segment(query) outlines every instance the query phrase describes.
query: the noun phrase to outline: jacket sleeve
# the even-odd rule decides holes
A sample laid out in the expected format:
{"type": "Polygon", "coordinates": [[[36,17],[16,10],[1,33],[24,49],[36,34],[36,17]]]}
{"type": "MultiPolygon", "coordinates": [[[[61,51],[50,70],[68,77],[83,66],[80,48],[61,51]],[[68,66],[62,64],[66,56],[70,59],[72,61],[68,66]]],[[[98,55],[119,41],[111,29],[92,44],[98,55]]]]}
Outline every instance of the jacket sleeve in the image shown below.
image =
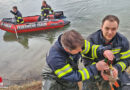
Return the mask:
{"type": "Polygon", "coordinates": [[[99,45],[95,45],[91,43],[86,40],[85,41],[84,46],[82,52],[81,53],[83,57],[86,57],[90,59],[103,58],[104,58],[103,54],[104,50],[110,50],[112,48],[111,45],[105,46],[99,45]]]}
{"type": "Polygon", "coordinates": [[[50,9],[49,10],[53,13],[54,13],[50,5],[49,7],[50,9]]]}
{"type": "MultiPolygon", "coordinates": [[[[50,67],[53,71],[57,77],[62,79],[74,82],[88,79],[93,76],[98,74],[98,72],[96,68],[96,65],[92,65],[88,67],[84,68],[81,70],[73,70],[73,69],[70,64],[68,64],[64,61],[66,61],[64,57],[57,56],[59,57],[55,56],[53,57],[54,56],[50,56],[53,58],[49,58],[54,60],[52,61],[54,62],[48,62],[50,67]]],[[[53,60],[49,60],[51,61],[53,60]]]]}
{"type": "Polygon", "coordinates": [[[130,56],[129,43],[127,39],[125,37],[123,41],[122,39],[122,45],[123,43],[120,54],[121,55],[120,60],[113,66],[119,71],[124,71],[130,64],[130,56]]]}
{"type": "Polygon", "coordinates": [[[17,14],[11,10],[10,11],[11,13],[15,15],[17,14]]]}

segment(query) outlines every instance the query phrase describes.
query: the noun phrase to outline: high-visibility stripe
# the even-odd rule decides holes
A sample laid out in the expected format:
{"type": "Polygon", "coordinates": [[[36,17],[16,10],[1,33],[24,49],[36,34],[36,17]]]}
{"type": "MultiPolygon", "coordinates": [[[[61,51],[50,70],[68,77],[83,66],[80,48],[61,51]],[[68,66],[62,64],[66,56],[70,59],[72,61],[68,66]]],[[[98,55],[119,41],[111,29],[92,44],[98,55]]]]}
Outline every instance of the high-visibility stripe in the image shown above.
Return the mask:
{"type": "Polygon", "coordinates": [[[123,62],[119,62],[116,64],[118,64],[122,67],[122,71],[124,71],[126,67],[125,63],[123,62]]]}
{"type": "Polygon", "coordinates": [[[59,78],[60,78],[69,73],[73,70],[70,65],[71,64],[68,64],[66,65],[60,69],[56,70],[55,73],[58,77],[59,78]]]}
{"type": "MultiPolygon", "coordinates": [[[[51,8],[42,8],[41,11],[42,12],[45,10],[53,11],[52,10],[51,8]]],[[[40,14],[42,15],[40,16],[46,16],[46,12],[44,15],[40,14]]]]}
{"type": "Polygon", "coordinates": [[[21,21],[17,20],[18,23],[21,21]]]}
{"type": "Polygon", "coordinates": [[[92,65],[96,64],[96,62],[93,62],[92,65]]]}
{"type": "Polygon", "coordinates": [[[83,54],[87,54],[89,52],[90,48],[90,41],[89,43],[86,39],[85,42],[84,51],[83,49],[81,53],[83,54]]]}
{"type": "Polygon", "coordinates": [[[45,10],[43,9],[41,9],[41,12],[45,10]]]}
{"type": "Polygon", "coordinates": [[[87,41],[87,50],[85,50],[85,54],[87,54],[89,52],[90,48],[90,42],[87,41]]]}
{"type": "Polygon", "coordinates": [[[22,17],[17,17],[18,19],[22,19],[22,17]]]}
{"type": "Polygon", "coordinates": [[[25,22],[23,21],[19,23],[21,23],[21,24],[25,22]]]}
{"type": "Polygon", "coordinates": [[[85,78],[84,74],[82,70],[78,70],[80,73],[82,77],[82,80],[85,80],[85,78]]]}
{"type": "Polygon", "coordinates": [[[120,49],[112,49],[113,54],[116,54],[120,52],[122,50],[120,49]]]}
{"type": "Polygon", "coordinates": [[[96,58],[91,58],[86,56],[83,54],[82,53],[82,57],[87,58],[93,60],[96,58]]]}
{"type": "Polygon", "coordinates": [[[97,48],[100,46],[98,45],[93,45],[92,48],[92,58],[97,58],[97,48]]]}
{"type": "Polygon", "coordinates": [[[45,8],[43,9],[52,10],[49,8],[45,8]]]}
{"type": "Polygon", "coordinates": [[[51,8],[45,8],[41,9],[41,11],[47,10],[51,10],[51,8]]]}
{"type": "Polygon", "coordinates": [[[122,59],[130,58],[130,50],[128,50],[128,51],[120,53],[122,56],[119,58],[122,59]]]}
{"type": "Polygon", "coordinates": [[[90,77],[88,70],[86,68],[82,69],[86,72],[86,76],[88,80],[90,77]]]}
{"type": "Polygon", "coordinates": [[[41,16],[43,16],[42,13],[41,16]]]}
{"type": "Polygon", "coordinates": [[[41,14],[41,16],[46,16],[46,13],[43,14],[45,15],[41,14]]]}
{"type": "Polygon", "coordinates": [[[18,25],[20,23],[22,23],[21,24],[25,22],[23,21],[20,22],[19,20],[17,20],[18,25]]]}
{"type": "Polygon", "coordinates": [[[78,73],[79,71],[82,77],[82,80],[85,80],[90,78],[90,76],[88,70],[85,68],[82,69],[84,70],[78,70],[78,73]]]}
{"type": "Polygon", "coordinates": [[[44,13],[44,16],[46,16],[46,13],[44,13]]]}

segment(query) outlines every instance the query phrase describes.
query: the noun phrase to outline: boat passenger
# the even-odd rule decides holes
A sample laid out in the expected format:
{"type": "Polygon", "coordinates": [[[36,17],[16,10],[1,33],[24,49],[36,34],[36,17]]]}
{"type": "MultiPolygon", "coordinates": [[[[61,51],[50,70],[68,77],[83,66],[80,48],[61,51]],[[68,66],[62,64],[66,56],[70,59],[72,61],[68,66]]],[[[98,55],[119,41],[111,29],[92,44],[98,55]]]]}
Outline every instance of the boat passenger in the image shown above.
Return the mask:
{"type": "MultiPolygon", "coordinates": [[[[102,46],[110,45],[112,46],[112,50],[115,57],[114,61],[113,62],[113,67],[116,68],[116,72],[118,72],[119,76],[118,84],[121,86],[117,88],[115,86],[113,87],[117,90],[127,90],[122,88],[125,88],[122,86],[128,87],[127,85],[123,85],[129,83],[130,83],[130,79],[126,71],[125,71],[130,64],[130,57],[129,42],[125,36],[118,32],[117,33],[119,25],[119,20],[117,16],[111,15],[107,15],[102,21],[101,29],[93,33],[89,36],[88,36],[87,40],[91,42],[93,44],[104,45],[102,46]]],[[[89,80],[89,84],[86,80],[86,82],[84,82],[84,87],[83,85],[84,90],[88,90],[86,89],[89,88],[93,90],[97,90],[97,88],[100,87],[96,84],[98,83],[102,83],[101,87],[105,89],[103,90],[109,90],[107,89],[111,88],[109,84],[108,79],[105,74],[102,73],[102,76],[103,78],[100,77],[100,75],[96,76],[98,78],[92,78],[89,80]],[[103,79],[104,77],[104,81],[103,79]]],[[[102,58],[94,59],[90,59],[85,56],[84,56],[82,60],[83,60],[85,66],[88,66],[92,64],[90,63],[97,62],[102,58]],[[87,63],[89,62],[90,64],[87,63]]]]}
{"type": "Polygon", "coordinates": [[[38,20],[39,21],[43,21],[46,17],[47,19],[47,17],[51,11],[52,14],[54,14],[54,13],[51,7],[49,7],[51,6],[47,4],[46,1],[44,1],[42,2],[41,11],[41,15],[38,20]]]}
{"type": "Polygon", "coordinates": [[[15,21],[14,22],[18,24],[20,24],[24,23],[24,21],[22,17],[22,15],[18,9],[17,6],[13,6],[13,12],[11,9],[10,11],[13,15],[14,13],[15,19],[15,21]]]}

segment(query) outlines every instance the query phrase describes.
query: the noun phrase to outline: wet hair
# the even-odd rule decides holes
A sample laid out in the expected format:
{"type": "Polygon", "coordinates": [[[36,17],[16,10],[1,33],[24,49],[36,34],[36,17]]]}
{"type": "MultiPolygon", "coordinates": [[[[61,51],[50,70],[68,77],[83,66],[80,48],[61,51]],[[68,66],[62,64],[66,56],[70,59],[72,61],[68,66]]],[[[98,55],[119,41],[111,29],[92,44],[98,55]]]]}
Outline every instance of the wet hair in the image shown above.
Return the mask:
{"type": "Polygon", "coordinates": [[[63,48],[66,48],[70,50],[73,50],[80,46],[82,47],[84,44],[84,40],[80,33],[78,33],[78,32],[74,30],[72,30],[65,32],[61,37],[61,41],[63,48]]]}
{"type": "Polygon", "coordinates": [[[102,26],[106,20],[110,21],[111,22],[116,21],[119,26],[119,24],[120,22],[117,16],[111,15],[107,15],[107,17],[106,15],[102,21],[102,26]]]}
{"type": "Polygon", "coordinates": [[[12,8],[17,10],[17,6],[12,6],[14,7],[12,8]]]}

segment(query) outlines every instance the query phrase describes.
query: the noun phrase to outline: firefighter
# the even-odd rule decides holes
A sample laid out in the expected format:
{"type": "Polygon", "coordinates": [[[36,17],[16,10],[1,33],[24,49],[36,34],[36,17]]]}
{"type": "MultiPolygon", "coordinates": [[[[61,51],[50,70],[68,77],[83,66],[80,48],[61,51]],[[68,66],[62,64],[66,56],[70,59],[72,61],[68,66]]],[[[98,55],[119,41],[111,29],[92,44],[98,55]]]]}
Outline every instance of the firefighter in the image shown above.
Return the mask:
{"type": "Polygon", "coordinates": [[[13,6],[13,12],[11,9],[10,11],[13,15],[14,13],[16,23],[19,24],[25,23],[24,22],[24,21],[22,17],[22,15],[18,9],[17,6],[13,6]]]}
{"type": "Polygon", "coordinates": [[[41,15],[38,20],[41,21],[43,21],[46,17],[47,19],[47,17],[51,11],[52,14],[54,14],[53,10],[52,9],[46,2],[47,1],[43,1],[42,3],[41,10],[41,15]]]}
{"type": "Polygon", "coordinates": [[[42,90],[78,90],[79,88],[76,82],[83,81],[98,74],[98,71],[104,70],[108,69],[108,65],[103,61],[99,61],[99,62],[90,66],[84,68],[80,70],[78,68],[78,62],[81,57],[81,53],[87,54],[90,58],[90,56],[98,57],[102,57],[103,55],[107,58],[111,60],[115,57],[114,56],[110,50],[106,50],[112,48],[108,46],[107,47],[103,47],[98,45],[91,45],[88,41],[84,40],[82,36],[77,32],[74,30],[70,30],[59,36],[58,40],[56,42],[51,48],[49,51],[48,55],[47,53],[46,61],[45,65],[43,69],[43,85],[42,90]]]}
{"type": "MultiPolygon", "coordinates": [[[[118,17],[117,17],[113,15],[107,15],[102,21],[101,29],[93,33],[89,36],[88,36],[87,40],[91,42],[93,44],[103,45],[104,46],[111,45],[112,47],[111,51],[112,51],[115,57],[115,59],[113,61],[113,67],[116,68],[116,71],[119,75],[119,79],[118,83],[119,83],[121,87],[121,82],[122,84],[126,82],[128,82],[123,80],[124,77],[128,78],[128,75],[125,71],[125,70],[129,65],[130,59],[129,61],[130,57],[129,43],[127,39],[124,35],[120,34],[122,33],[117,32],[118,30],[119,25],[119,21],[118,17]]],[[[90,89],[90,87],[92,88],[97,86],[96,83],[97,82],[99,83],[104,82],[104,85],[100,85],[104,87],[101,88],[105,88],[107,87],[108,89],[108,90],[109,90],[110,87],[109,86],[108,81],[103,81],[106,80],[108,80],[108,77],[104,74],[102,72],[102,76],[104,79],[104,80],[101,78],[102,77],[96,76],[100,78],[92,78],[88,81],[84,82],[84,89],[87,90],[88,86],[90,89]]],[[[90,64],[96,62],[97,62],[101,59],[105,59],[104,58],[100,58],[96,59],[92,58],[88,58],[88,57],[84,55],[83,60],[85,66],[91,65],[90,64]],[[89,62],[89,64],[87,63],[89,62]]],[[[96,90],[98,89],[94,89],[92,90],[96,90]]],[[[128,80],[130,79],[126,79],[128,80]]],[[[128,83],[129,82],[130,82],[129,80],[128,83]]],[[[104,89],[106,90],[107,90],[107,89],[104,89]]]]}

